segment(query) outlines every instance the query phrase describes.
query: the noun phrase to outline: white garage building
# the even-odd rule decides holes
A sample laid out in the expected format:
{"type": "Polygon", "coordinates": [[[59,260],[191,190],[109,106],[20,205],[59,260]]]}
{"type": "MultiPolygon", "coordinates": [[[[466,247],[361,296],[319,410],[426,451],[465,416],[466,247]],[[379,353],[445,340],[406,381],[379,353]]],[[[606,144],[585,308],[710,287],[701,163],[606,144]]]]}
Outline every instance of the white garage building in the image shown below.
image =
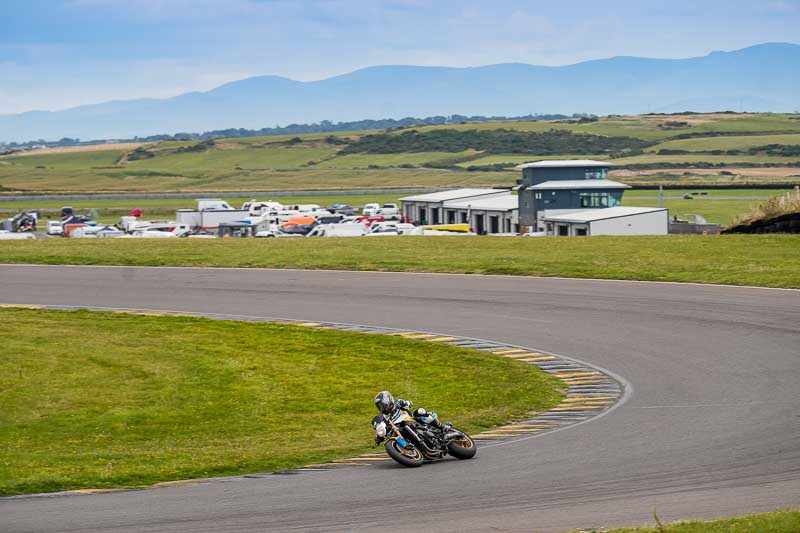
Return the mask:
{"type": "Polygon", "coordinates": [[[467,224],[477,233],[507,233],[518,232],[518,198],[507,189],[456,189],[400,198],[403,215],[413,222],[422,225],[453,224],[467,224]]]}
{"type": "Polygon", "coordinates": [[[541,219],[545,223],[547,235],[564,236],[622,235],[664,235],[668,234],[669,219],[668,208],[654,208],[617,206],[607,208],[588,210],[545,210],[541,219]]]}
{"type": "Polygon", "coordinates": [[[466,199],[448,202],[445,211],[456,211],[458,218],[469,224],[470,228],[477,234],[519,233],[519,201],[517,196],[507,192],[507,194],[473,199],[466,199]]]}

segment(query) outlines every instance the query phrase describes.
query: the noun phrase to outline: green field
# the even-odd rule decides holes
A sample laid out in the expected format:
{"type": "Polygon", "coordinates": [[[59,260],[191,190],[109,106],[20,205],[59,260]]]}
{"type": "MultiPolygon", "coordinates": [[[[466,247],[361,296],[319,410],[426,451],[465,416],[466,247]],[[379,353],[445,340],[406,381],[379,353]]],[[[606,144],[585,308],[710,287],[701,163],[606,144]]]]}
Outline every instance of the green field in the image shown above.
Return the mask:
{"type": "Polygon", "coordinates": [[[316,165],[317,168],[353,168],[367,168],[371,166],[399,167],[401,165],[409,165],[418,166],[430,163],[445,162],[452,159],[476,156],[479,152],[469,151],[463,152],[422,152],[391,154],[356,154],[339,156],[316,165]]]}
{"type": "Polygon", "coordinates": [[[243,137],[230,138],[224,139],[224,141],[249,145],[250,144],[256,144],[280,142],[288,141],[295,138],[299,138],[305,141],[315,141],[323,140],[328,137],[349,138],[356,139],[362,135],[374,133],[374,130],[356,130],[354,131],[327,133],[319,133],[293,134],[269,136],[243,137]]]}
{"type": "MultiPolygon", "coordinates": [[[[694,195],[699,199],[726,197],[770,197],[782,195],[792,190],[788,188],[778,189],[730,189],[710,187],[706,189],[664,189],[663,193],[665,197],[670,196],[683,196],[687,194],[694,195]]],[[[625,192],[625,197],[658,197],[659,193],[658,189],[632,189],[625,192]]]]}
{"type": "Polygon", "coordinates": [[[166,266],[252,267],[497,274],[712,283],[800,288],[800,235],[761,235],[693,236],[600,236],[588,238],[443,236],[413,237],[289,239],[227,239],[204,240],[184,239],[48,239],[17,241],[0,241],[0,255],[5,263],[166,266]]]}
{"type": "MultiPolygon", "coordinates": [[[[665,199],[661,206],[668,208],[670,217],[676,216],[684,220],[693,220],[692,214],[702,215],[709,223],[715,223],[725,225],[729,225],[736,216],[750,211],[753,207],[765,201],[763,200],[704,200],[702,196],[697,199],[691,200],[676,199],[678,200],[665,199]]],[[[622,205],[644,207],[658,207],[657,198],[648,199],[624,199],[622,205]]]]}
{"type": "MultiPolygon", "coordinates": [[[[512,169],[502,172],[466,171],[466,167],[504,163],[515,164],[534,160],[556,158],[584,158],[607,159],[610,155],[595,155],[516,153],[508,155],[475,151],[382,153],[339,153],[350,142],[378,131],[247,138],[217,139],[212,143],[168,141],[144,146],[149,158],[129,160],[135,152],[117,149],[60,153],[34,153],[23,156],[0,156],[0,193],[19,192],[79,193],[84,192],[149,192],[335,189],[395,187],[443,187],[513,185],[520,173],[512,169]],[[461,166],[465,171],[416,168],[426,164],[461,166]]],[[[568,121],[502,122],[418,127],[416,131],[471,130],[491,131],[503,129],[521,132],[546,132],[552,129],[604,136],[624,136],[660,144],[647,147],[644,154],[612,160],[618,165],[697,165],[705,163],[735,167],[737,163],[753,165],[796,165],[800,158],[763,155],[656,155],[659,149],[683,149],[693,151],[747,148],[764,144],[797,145],[800,141],[800,122],[797,115],[763,114],[711,114],[707,115],[650,115],[604,118],[584,124],[568,121]],[[684,134],[708,135],[689,139],[673,139],[684,134]]],[[[718,176],[714,180],[721,183],[798,182],[798,178],[749,174],[738,178],[718,176]]],[[[690,183],[697,180],[679,175],[670,181],[690,183]]],[[[655,178],[630,178],[631,183],[655,182],[655,178]]],[[[390,133],[397,136],[410,129],[405,128],[390,133]]]]}
{"type": "Polygon", "coordinates": [[[649,170],[634,174],[615,175],[614,170],[610,174],[610,179],[623,182],[634,187],[656,187],[660,185],[669,187],[696,186],[712,189],[716,186],[733,187],[761,187],[767,185],[776,185],[792,187],[800,183],[800,167],[795,168],[767,169],[762,173],[760,169],[731,169],[732,175],[723,174],[724,169],[716,169],[710,172],[701,172],[696,169],[649,170]],[[768,171],[776,169],[780,172],[774,173],[768,171]]]}
{"type": "Polygon", "coordinates": [[[514,185],[518,172],[464,172],[430,169],[410,169],[396,168],[363,170],[353,169],[317,169],[313,167],[295,170],[209,170],[182,172],[118,169],[56,171],[44,169],[15,167],[9,169],[0,167],[0,186],[19,192],[49,192],[59,194],[78,193],[82,194],[139,192],[143,193],[174,192],[195,192],[199,194],[212,194],[216,192],[257,191],[286,191],[350,189],[395,188],[479,187],[497,185],[514,185]]]}
{"type": "Polygon", "coordinates": [[[576,132],[612,136],[628,136],[655,141],[682,134],[710,134],[714,132],[735,133],[770,132],[783,132],[788,131],[800,133],[800,123],[796,119],[797,115],[785,114],[714,114],[710,115],[648,115],[602,118],[597,122],[585,124],[569,124],[562,121],[517,121],[439,126],[429,126],[414,128],[421,132],[443,127],[466,130],[471,129],[495,129],[500,128],[519,131],[545,131],[550,128],[565,129],[576,132]],[[689,126],[665,129],[658,126],[669,121],[689,121],[689,126]]]}
{"type": "Polygon", "coordinates": [[[18,169],[26,169],[43,167],[50,170],[90,170],[99,167],[114,167],[117,163],[127,152],[126,150],[99,150],[95,151],[43,154],[39,155],[33,153],[20,156],[9,156],[0,158],[0,170],[18,169]]]}
{"type": "Polygon", "coordinates": [[[234,171],[238,169],[295,169],[306,165],[310,162],[327,158],[336,154],[336,148],[329,145],[319,146],[294,146],[268,145],[261,147],[246,148],[235,144],[236,148],[217,149],[195,153],[176,153],[164,155],[158,155],[152,159],[128,162],[127,167],[131,169],[142,169],[180,173],[188,171],[234,171]]]}
{"type": "Polygon", "coordinates": [[[536,156],[513,154],[505,155],[491,155],[482,157],[459,163],[456,166],[467,168],[471,166],[476,166],[502,164],[521,164],[534,161],[560,159],[582,159],[605,160],[610,158],[605,155],[580,155],[566,154],[555,156],[536,156]]]}
{"type": "Polygon", "coordinates": [[[655,152],[662,149],[697,151],[746,149],[753,147],[762,146],[771,144],[794,145],[800,145],[800,134],[780,134],[776,135],[721,136],[713,138],[698,138],[674,140],[665,142],[651,147],[645,150],[655,152]]]}
{"type": "Polygon", "coordinates": [[[141,486],[161,481],[278,470],[345,457],[373,450],[371,419],[377,413],[371,401],[376,392],[385,388],[420,405],[435,408],[443,417],[471,433],[554,406],[561,400],[560,381],[531,365],[478,351],[394,337],[275,324],[222,321],[185,317],[2,308],[0,375],[0,445],[4,451],[0,467],[0,495],[73,489],[141,486]]]}
{"type": "Polygon", "coordinates": [[[694,520],[671,523],[661,525],[602,530],[608,533],[797,533],[800,529],[800,510],[786,510],[767,513],[754,514],[731,518],[722,518],[715,520],[694,520]]]}
{"type": "Polygon", "coordinates": [[[659,163],[674,164],[685,164],[695,165],[699,163],[723,164],[729,167],[734,167],[742,163],[746,164],[781,163],[789,165],[796,165],[800,164],[800,158],[783,157],[779,156],[737,155],[713,155],[703,154],[669,155],[645,154],[643,155],[614,159],[613,163],[620,166],[628,165],[651,164],[659,163]]]}

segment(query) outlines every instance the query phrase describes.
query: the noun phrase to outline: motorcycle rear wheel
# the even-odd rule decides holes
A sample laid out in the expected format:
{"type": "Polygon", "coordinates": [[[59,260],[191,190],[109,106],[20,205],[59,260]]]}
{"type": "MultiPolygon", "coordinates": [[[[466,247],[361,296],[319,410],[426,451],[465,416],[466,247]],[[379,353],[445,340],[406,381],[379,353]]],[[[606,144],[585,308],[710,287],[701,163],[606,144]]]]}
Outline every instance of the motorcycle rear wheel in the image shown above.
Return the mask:
{"type": "Polygon", "coordinates": [[[449,454],[458,459],[470,459],[476,455],[477,447],[472,439],[468,435],[464,434],[464,439],[459,439],[451,441],[447,446],[449,454]]]}
{"type": "Polygon", "coordinates": [[[397,442],[396,440],[391,440],[385,443],[385,449],[389,456],[397,462],[406,467],[418,467],[422,465],[424,460],[423,456],[420,450],[409,443],[406,448],[402,448],[397,442]]]}

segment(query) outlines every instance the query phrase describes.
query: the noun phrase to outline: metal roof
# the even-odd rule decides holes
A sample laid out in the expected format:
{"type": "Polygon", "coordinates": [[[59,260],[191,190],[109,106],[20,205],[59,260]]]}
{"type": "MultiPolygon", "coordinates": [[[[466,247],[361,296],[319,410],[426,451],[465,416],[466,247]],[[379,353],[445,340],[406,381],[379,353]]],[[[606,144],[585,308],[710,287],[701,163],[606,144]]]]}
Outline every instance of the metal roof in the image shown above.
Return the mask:
{"type": "Polygon", "coordinates": [[[572,180],[548,181],[532,186],[527,187],[528,190],[543,190],[566,189],[626,189],[631,187],[615,181],[603,179],[586,179],[584,180],[572,180]]]}
{"type": "Polygon", "coordinates": [[[437,192],[400,198],[401,201],[426,202],[442,202],[452,200],[456,200],[464,198],[472,198],[490,195],[508,194],[508,189],[472,189],[466,188],[464,189],[457,189],[437,192]]]}
{"type": "Polygon", "coordinates": [[[665,208],[652,208],[621,206],[605,208],[577,211],[549,216],[545,213],[543,220],[551,222],[560,222],[583,223],[614,218],[639,215],[649,213],[668,210],[665,208]]]}
{"type": "Polygon", "coordinates": [[[472,199],[463,199],[446,202],[445,207],[447,208],[480,210],[493,211],[510,211],[519,208],[519,196],[510,194],[506,195],[472,199]]]}
{"type": "Polygon", "coordinates": [[[613,163],[593,160],[542,160],[534,162],[521,164],[515,167],[518,169],[529,168],[552,168],[575,167],[605,167],[616,166],[613,163]]]}

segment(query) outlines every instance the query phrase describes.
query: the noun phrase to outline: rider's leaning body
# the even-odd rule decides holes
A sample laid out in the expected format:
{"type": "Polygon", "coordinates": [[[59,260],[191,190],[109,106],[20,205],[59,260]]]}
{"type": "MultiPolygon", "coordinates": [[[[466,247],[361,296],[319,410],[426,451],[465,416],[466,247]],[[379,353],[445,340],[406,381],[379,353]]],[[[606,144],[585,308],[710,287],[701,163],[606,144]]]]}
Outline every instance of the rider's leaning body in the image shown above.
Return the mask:
{"type": "Polygon", "coordinates": [[[412,412],[413,403],[411,401],[402,399],[395,399],[389,391],[381,391],[374,397],[374,403],[381,414],[388,417],[397,410],[403,410],[416,420],[421,423],[437,429],[443,432],[447,430],[448,426],[440,422],[436,413],[431,413],[423,408],[416,409],[412,412]]]}

